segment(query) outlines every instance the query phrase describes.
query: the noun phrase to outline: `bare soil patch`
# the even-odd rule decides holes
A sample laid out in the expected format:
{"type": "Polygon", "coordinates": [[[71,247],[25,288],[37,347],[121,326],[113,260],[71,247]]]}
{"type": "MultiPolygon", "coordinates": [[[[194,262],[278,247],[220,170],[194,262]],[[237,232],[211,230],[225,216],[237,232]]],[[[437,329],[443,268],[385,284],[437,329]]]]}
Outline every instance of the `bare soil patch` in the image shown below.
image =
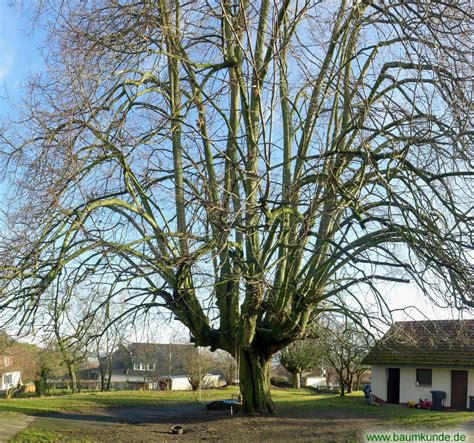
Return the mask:
{"type": "Polygon", "coordinates": [[[309,408],[297,411],[285,410],[276,415],[260,416],[232,416],[226,411],[206,411],[203,405],[183,404],[172,409],[156,408],[124,408],[107,410],[98,415],[77,413],[51,414],[36,418],[34,428],[59,431],[66,440],[87,440],[101,442],[133,441],[137,442],[182,440],[192,441],[288,441],[296,439],[300,441],[323,441],[328,442],[357,441],[361,432],[368,428],[373,428],[382,424],[381,420],[366,419],[347,413],[345,417],[339,412],[326,411],[323,415],[320,411],[313,411],[309,408]],[[170,428],[177,424],[183,426],[185,431],[183,435],[173,435],[170,428]]]}

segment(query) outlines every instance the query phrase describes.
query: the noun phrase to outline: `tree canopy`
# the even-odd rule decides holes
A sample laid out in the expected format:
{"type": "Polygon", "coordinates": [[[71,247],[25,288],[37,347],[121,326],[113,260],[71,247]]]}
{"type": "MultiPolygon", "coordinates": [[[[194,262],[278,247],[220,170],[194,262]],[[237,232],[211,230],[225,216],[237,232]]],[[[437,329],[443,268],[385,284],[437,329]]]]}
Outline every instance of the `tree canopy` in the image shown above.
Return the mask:
{"type": "Polygon", "coordinates": [[[304,335],[309,321],[323,312],[334,311],[369,320],[390,308],[377,282],[416,282],[430,298],[438,295],[452,307],[474,306],[472,250],[473,224],[472,2],[468,1],[300,1],[279,0],[196,2],[134,0],[44,1],[41,13],[49,33],[46,71],[29,82],[23,119],[5,128],[0,149],[13,185],[1,239],[0,308],[3,320],[36,326],[51,295],[73,286],[78,294],[90,294],[87,318],[113,304],[121,304],[120,316],[138,316],[153,309],[166,310],[188,327],[197,345],[223,349],[238,358],[245,412],[274,411],[269,392],[268,372],[271,356],[304,335]]]}
{"type": "Polygon", "coordinates": [[[298,340],[292,343],[280,352],[280,362],[286,370],[292,374],[293,382],[293,388],[297,389],[301,387],[301,382],[300,378],[303,371],[315,369],[319,366],[321,366],[322,360],[318,347],[318,343],[311,339],[302,340],[298,340]]]}

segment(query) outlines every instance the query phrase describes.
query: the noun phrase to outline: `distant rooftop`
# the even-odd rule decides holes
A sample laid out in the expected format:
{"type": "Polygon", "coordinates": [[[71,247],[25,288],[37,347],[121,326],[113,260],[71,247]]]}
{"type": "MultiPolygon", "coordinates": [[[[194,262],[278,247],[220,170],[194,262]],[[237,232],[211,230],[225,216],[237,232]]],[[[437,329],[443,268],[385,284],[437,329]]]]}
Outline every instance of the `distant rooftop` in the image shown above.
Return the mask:
{"type": "Polygon", "coordinates": [[[178,375],[184,375],[183,360],[186,354],[190,352],[195,352],[195,348],[194,344],[144,343],[131,343],[126,345],[122,344],[113,356],[113,367],[114,371],[121,371],[130,375],[143,375],[144,371],[134,370],[134,363],[153,364],[155,368],[153,372],[161,374],[178,375]]]}

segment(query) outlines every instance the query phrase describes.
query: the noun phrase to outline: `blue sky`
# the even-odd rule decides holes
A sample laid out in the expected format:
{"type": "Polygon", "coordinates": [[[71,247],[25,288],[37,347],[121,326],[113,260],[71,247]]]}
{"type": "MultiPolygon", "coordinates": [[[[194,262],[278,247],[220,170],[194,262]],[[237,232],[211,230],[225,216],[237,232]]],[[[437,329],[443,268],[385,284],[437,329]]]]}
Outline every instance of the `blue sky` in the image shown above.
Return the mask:
{"type": "MultiPolygon", "coordinates": [[[[20,100],[21,94],[21,86],[27,82],[28,76],[42,70],[43,66],[41,53],[45,38],[45,32],[39,29],[32,29],[31,23],[28,16],[9,5],[10,0],[0,0],[0,119],[8,115],[14,116],[14,109],[10,104],[20,100]]],[[[411,305],[415,306],[408,311],[408,315],[404,312],[397,312],[394,316],[396,320],[432,318],[447,318],[456,317],[457,313],[444,309],[436,308],[424,297],[420,293],[413,284],[407,285],[398,284],[391,286],[385,285],[382,290],[390,300],[390,306],[399,308],[411,305]]],[[[4,189],[0,182],[0,207],[4,189]]],[[[28,4],[28,0],[24,4],[28,4]]]]}
{"type": "Polygon", "coordinates": [[[11,112],[11,106],[6,98],[15,101],[19,100],[21,85],[25,83],[30,74],[42,69],[41,51],[40,47],[43,41],[44,33],[40,29],[32,30],[31,22],[25,14],[20,13],[19,10],[9,5],[10,0],[0,0],[0,115],[3,116],[11,112]]]}
{"type": "MultiPolygon", "coordinates": [[[[41,70],[43,66],[41,51],[45,33],[40,29],[33,29],[28,15],[29,11],[22,12],[17,8],[10,6],[11,0],[0,0],[0,121],[8,117],[15,118],[16,112],[14,104],[20,104],[22,88],[28,80],[29,76],[41,70]]],[[[7,190],[4,184],[0,180],[0,206],[7,190]]],[[[30,0],[26,0],[26,6],[30,0]]]]}

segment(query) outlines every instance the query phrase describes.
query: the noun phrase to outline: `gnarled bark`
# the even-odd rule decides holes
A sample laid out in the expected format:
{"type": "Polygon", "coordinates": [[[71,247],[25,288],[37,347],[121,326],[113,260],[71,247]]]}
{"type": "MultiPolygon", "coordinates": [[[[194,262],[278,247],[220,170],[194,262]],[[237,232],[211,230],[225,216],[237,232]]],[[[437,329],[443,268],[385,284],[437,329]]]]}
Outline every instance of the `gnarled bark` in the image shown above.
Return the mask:
{"type": "Polygon", "coordinates": [[[253,350],[242,350],[240,353],[240,373],[239,378],[240,390],[243,402],[242,411],[244,414],[251,413],[275,413],[275,408],[270,393],[270,373],[269,373],[271,358],[260,352],[253,350]]]}

